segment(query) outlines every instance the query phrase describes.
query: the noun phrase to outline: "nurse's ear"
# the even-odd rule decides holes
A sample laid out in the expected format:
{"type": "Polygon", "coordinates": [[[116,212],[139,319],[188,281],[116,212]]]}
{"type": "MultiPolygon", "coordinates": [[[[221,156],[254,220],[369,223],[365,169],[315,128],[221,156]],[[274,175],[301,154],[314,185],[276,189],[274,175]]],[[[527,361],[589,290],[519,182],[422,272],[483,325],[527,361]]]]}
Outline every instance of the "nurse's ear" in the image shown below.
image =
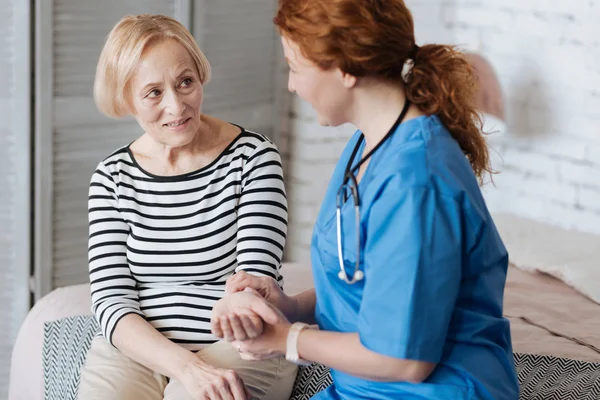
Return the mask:
{"type": "Polygon", "coordinates": [[[345,88],[350,89],[356,86],[357,81],[356,77],[348,73],[341,71],[338,67],[337,72],[338,74],[342,83],[345,88]]]}

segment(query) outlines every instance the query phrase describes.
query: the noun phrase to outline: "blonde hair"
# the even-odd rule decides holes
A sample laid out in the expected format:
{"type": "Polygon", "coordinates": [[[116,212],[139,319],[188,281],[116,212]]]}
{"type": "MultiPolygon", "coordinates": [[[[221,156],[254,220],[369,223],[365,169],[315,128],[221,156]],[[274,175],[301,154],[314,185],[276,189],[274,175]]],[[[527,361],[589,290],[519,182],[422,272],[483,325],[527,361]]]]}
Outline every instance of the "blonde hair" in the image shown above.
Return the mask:
{"type": "Polygon", "coordinates": [[[108,116],[115,118],[120,118],[130,113],[127,93],[131,77],[146,47],[153,42],[168,39],[174,39],[187,49],[194,61],[200,81],[203,85],[209,82],[211,74],[211,70],[208,60],[199,48],[190,32],[180,23],[174,19],[163,15],[154,15],[143,14],[127,16],[120,20],[110,32],[100,56],[97,67],[94,85],[94,99],[99,110],[108,116]]]}

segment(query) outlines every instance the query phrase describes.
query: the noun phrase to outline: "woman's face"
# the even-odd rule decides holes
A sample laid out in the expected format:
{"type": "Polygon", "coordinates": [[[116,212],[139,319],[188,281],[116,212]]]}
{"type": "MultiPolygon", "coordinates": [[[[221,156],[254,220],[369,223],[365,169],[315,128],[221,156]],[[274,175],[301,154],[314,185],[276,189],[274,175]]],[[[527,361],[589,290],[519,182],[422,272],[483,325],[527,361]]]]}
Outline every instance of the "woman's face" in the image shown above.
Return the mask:
{"type": "Polygon", "coordinates": [[[288,87],[289,91],[296,92],[298,96],[310,103],[318,115],[318,121],[323,126],[338,126],[348,122],[351,104],[351,90],[353,78],[350,79],[337,68],[324,70],[304,57],[298,46],[289,39],[282,37],[282,42],[285,56],[290,68],[288,87]]]}
{"type": "Polygon", "coordinates": [[[200,122],[200,110],[203,99],[203,87],[193,60],[188,51],[176,40],[168,39],[151,44],[144,51],[131,80],[129,89],[131,112],[145,132],[158,142],[169,147],[179,147],[189,144],[199,130],[200,122]]]}

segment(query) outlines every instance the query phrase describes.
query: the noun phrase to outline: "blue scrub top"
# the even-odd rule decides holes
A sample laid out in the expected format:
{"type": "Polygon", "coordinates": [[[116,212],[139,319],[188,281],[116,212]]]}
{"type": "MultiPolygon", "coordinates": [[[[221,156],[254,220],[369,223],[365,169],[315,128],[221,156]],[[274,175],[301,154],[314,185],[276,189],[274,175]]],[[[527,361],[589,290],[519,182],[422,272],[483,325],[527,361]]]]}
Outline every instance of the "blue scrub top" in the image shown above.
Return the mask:
{"type": "MultiPolygon", "coordinates": [[[[503,294],[508,263],[508,255],[484,202],[474,172],[459,146],[436,116],[422,116],[402,123],[382,147],[375,152],[359,184],[361,203],[360,227],[362,236],[360,265],[366,278],[351,286],[338,278],[339,268],[336,231],[336,197],[349,157],[361,135],[358,131],[349,142],[334,172],[314,229],[311,254],[317,300],[315,315],[320,329],[341,332],[358,332],[362,345],[375,352],[392,357],[438,363],[437,368],[425,382],[417,384],[402,382],[386,383],[367,381],[332,369],[333,385],[313,398],[318,399],[397,399],[458,400],[475,399],[518,400],[518,383],[513,359],[509,323],[502,315],[503,294]]],[[[357,259],[354,205],[350,199],[342,206],[344,263],[350,276],[357,259]]],[[[354,162],[359,161],[364,148],[364,141],[354,162]]]]}

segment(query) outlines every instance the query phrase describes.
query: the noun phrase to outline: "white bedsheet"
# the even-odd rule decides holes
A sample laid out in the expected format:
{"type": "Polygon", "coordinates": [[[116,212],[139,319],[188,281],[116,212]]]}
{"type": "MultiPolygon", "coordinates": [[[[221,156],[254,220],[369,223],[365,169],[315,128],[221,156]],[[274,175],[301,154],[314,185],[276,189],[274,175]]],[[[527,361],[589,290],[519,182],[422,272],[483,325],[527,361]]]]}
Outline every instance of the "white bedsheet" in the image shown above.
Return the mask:
{"type": "Polygon", "coordinates": [[[517,268],[527,271],[538,271],[546,273],[559,279],[600,305],[600,235],[571,231],[554,226],[507,214],[495,214],[494,219],[509,253],[510,260],[517,268]]]}

